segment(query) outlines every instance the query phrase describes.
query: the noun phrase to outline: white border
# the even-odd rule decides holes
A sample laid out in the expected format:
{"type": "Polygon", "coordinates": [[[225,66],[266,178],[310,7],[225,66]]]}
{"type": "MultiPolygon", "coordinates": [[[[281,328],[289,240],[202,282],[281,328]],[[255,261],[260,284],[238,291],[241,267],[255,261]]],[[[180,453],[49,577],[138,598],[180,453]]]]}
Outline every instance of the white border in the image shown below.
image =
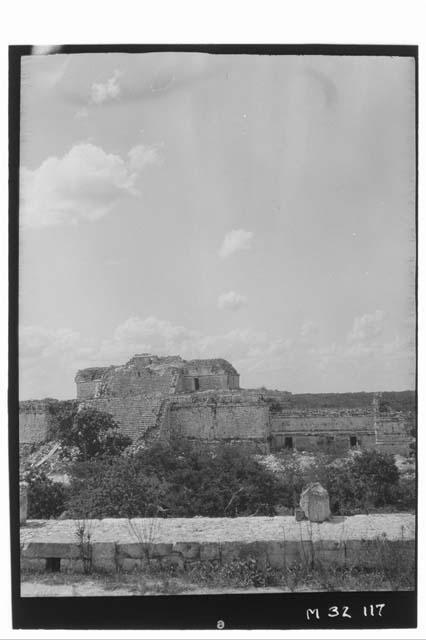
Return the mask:
{"type": "MultiPolygon", "coordinates": [[[[425,14],[423,0],[264,0],[258,3],[251,0],[122,0],[113,3],[109,0],[75,0],[68,2],[53,0],[16,0],[3,4],[1,27],[1,85],[2,185],[1,189],[2,207],[0,236],[1,292],[1,321],[0,346],[3,364],[0,375],[1,428],[0,433],[0,467],[2,474],[0,497],[2,566],[0,581],[0,638],[171,638],[227,637],[314,638],[425,638],[426,616],[424,612],[426,564],[422,541],[426,540],[423,509],[419,518],[419,628],[415,630],[334,631],[220,632],[178,632],[56,631],[12,631],[11,626],[8,513],[7,410],[7,213],[7,59],[8,44],[150,43],[262,43],[295,44],[319,43],[332,44],[416,44],[420,46],[419,92],[421,101],[424,79],[422,55],[425,40],[425,14]]],[[[421,331],[425,308],[422,277],[422,218],[419,207],[420,254],[419,265],[419,327],[421,331]]],[[[425,458],[425,439],[421,436],[419,440],[420,475],[420,504],[426,495],[422,462],[425,458]]],[[[424,339],[419,333],[419,390],[425,387],[423,365],[424,339]]],[[[419,397],[419,433],[424,429],[425,401],[419,397]]],[[[419,179],[424,151],[424,139],[420,108],[420,134],[419,179]]],[[[424,185],[420,182],[419,203],[423,202],[424,185]]]]}

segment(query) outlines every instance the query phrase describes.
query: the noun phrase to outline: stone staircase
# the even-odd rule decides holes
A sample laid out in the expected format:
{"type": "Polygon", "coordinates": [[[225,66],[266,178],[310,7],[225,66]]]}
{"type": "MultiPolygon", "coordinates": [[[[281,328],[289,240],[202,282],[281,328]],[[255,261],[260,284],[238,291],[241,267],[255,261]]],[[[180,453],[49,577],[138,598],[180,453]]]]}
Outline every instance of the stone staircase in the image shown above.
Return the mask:
{"type": "Polygon", "coordinates": [[[133,407],[132,426],[134,427],[130,430],[122,430],[133,438],[134,442],[132,449],[137,450],[141,447],[156,441],[159,437],[169,406],[169,399],[160,394],[155,396],[145,396],[139,399],[137,405],[133,407]]]}

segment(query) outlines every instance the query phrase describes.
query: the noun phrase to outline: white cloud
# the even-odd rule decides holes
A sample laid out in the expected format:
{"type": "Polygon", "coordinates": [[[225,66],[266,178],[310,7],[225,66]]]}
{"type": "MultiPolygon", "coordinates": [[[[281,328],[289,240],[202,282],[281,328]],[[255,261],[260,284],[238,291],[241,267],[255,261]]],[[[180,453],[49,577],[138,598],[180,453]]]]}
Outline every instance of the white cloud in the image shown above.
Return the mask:
{"type": "Polygon", "coordinates": [[[356,317],[354,320],[352,329],[348,337],[349,342],[356,343],[365,343],[377,338],[383,333],[385,316],[384,312],[380,310],[374,311],[376,312],[356,317]]]}
{"type": "Polygon", "coordinates": [[[242,387],[266,386],[298,392],[343,391],[413,388],[414,383],[414,348],[409,339],[404,339],[397,335],[390,339],[373,340],[368,343],[354,342],[346,339],[339,343],[320,344],[317,337],[307,341],[303,327],[293,336],[282,338],[248,328],[236,328],[224,333],[208,334],[152,316],[144,317],[132,316],[118,326],[109,338],[96,343],[83,341],[79,335],[70,329],[46,330],[39,327],[24,327],[20,332],[20,359],[21,397],[72,396],[75,392],[73,381],[77,369],[92,366],[100,366],[125,363],[134,353],[149,352],[160,355],[179,355],[186,359],[223,357],[231,362],[241,374],[242,387]],[[65,395],[63,389],[67,383],[68,391],[65,395]]]}
{"type": "Polygon", "coordinates": [[[30,227],[40,227],[66,223],[97,220],[108,214],[122,196],[135,196],[139,194],[136,184],[143,169],[149,164],[158,163],[158,154],[155,149],[150,153],[149,147],[137,146],[130,150],[127,158],[119,155],[106,153],[102,148],[89,143],[81,143],[74,146],[61,158],[50,156],[36,169],[32,170],[22,167],[20,176],[21,186],[20,218],[22,225],[30,227]]]}
{"type": "Polygon", "coordinates": [[[224,309],[237,310],[241,308],[247,304],[247,300],[246,296],[240,294],[234,291],[230,291],[222,294],[218,297],[218,305],[219,309],[224,309]]]}
{"type": "Polygon", "coordinates": [[[135,146],[128,152],[129,164],[130,169],[137,172],[143,170],[146,166],[161,163],[161,158],[158,149],[155,147],[140,144],[135,146]]]}
{"type": "Polygon", "coordinates": [[[80,334],[68,328],[64,328],[55,330],[50,330],[37,326],[23,326],[19,332],[19,352],[20,358],[40,358],[47,357],[53,354],[66,353],[71,349],[75,348],[80,342],[80,334]]]}
{"type": "Polygon", "coordinates": [[[243,229],[239,229],[237,230],[232,230],[226,234],[219,251],[219,257],[226,258],[237,252],[250,249],[254,233],[243,229]]]}
{"type": "Polygon", "coordinates": [[[121,88],[118,79],[122,75],[119,70],[115,70],[112,76],[104,83],[93,83],[91,89],[91,102],[98,105],[110,101],[117,99],[121,93],[121,88]]]}

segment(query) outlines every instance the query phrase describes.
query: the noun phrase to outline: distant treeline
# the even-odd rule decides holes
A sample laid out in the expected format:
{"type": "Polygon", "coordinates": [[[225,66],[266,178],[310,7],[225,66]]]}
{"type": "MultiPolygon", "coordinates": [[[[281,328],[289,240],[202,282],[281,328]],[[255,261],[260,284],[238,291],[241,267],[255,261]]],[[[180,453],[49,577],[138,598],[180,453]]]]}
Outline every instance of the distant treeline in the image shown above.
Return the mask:
{"type": "MultiPolygon", "coordinates": [[[[349,408],[370,407],[373,401],[374,393],[368,392],[357,392],[353,393],[330,393],[308,394],[293,394],[290,401],[293,406],[307,408],[349,408]]],[[[414,391],[407,390],[399,392],[382,392],[382,403],[386,403],[393,411],[415,412],[416,408],[416,396],[414,391]]]]}

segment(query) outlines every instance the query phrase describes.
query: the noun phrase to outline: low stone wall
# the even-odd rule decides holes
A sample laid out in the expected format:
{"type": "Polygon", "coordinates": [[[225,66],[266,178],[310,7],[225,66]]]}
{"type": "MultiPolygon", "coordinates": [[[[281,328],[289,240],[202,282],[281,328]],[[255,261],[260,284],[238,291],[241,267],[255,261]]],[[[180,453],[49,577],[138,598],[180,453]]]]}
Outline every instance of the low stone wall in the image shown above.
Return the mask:
{"type": "Polygon", "coordinates": [[[198,562],[215,561],[223,565],[237,559],[255,557],[260,565],[269,565],[275,568],[284,568],[296,563],[321,562],[352,566],[380,566],[387,554],[401,554],[408,559],[415,556],[415,517],[410,514],[386,514],[382,515],[361,515],[349,517],[332,517],[329,521],[317,524],[306,521],[296,522],[293,517],[199,518],[153,519],[109,519],[85,521],[85,532],[91,535],[90,545],[78,545],[76,532],[80,522],[71,520],[57,521],[29,521],[21,529],[21,569],[45,571],[56,562],[56,570],[83,572],[83,556],[91,561],[91,570],[105,572],[128,571],[144,568],[148,563],[152,566],[169,566],[173,564],[181,568],[187,568],[198,562]]]}

